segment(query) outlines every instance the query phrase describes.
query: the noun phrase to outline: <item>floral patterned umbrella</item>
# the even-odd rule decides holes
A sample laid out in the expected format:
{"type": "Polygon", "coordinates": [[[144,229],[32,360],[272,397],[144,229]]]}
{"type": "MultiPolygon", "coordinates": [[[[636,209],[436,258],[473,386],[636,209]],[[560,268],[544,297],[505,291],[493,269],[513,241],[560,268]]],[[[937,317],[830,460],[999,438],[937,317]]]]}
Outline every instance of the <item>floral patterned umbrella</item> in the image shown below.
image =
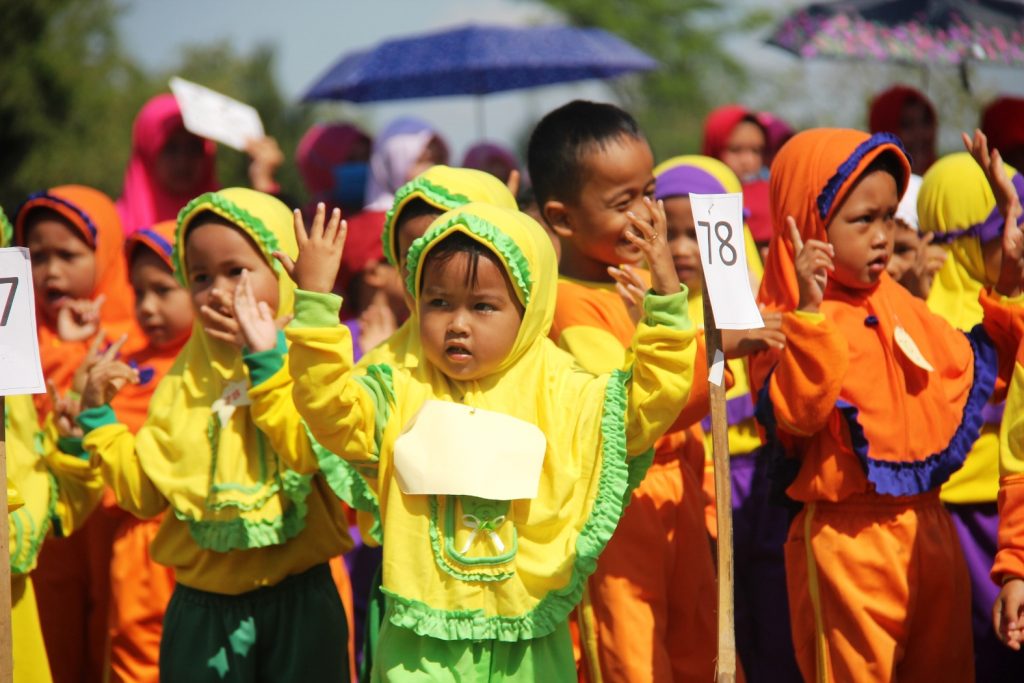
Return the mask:
{"type": "Polygon", "coordinates": [[[1024,66],[1024,1],[1015,0],[843,0],[836,2],[811,4],[782,20],[767,42],[805,58],[819,57],[884,61],[915,64],[963,66],[967,61],[1024,66]]]}

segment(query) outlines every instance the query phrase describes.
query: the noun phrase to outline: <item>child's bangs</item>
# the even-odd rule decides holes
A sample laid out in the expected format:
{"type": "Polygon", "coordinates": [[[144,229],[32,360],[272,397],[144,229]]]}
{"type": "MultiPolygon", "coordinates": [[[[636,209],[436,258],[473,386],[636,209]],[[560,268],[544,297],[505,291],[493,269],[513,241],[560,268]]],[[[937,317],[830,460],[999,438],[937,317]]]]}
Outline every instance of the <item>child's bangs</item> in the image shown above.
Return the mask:
{"type": "MultiPolygon", "coordinates": [[[[478,265],[481,257],[488,259],[507,274],[509,269],[500,256],[484,242],[476,238],[467,232],[456,229],[436,243],[424,256],[422,272],[433,266],[442,267],[460,254],[466,254],[469,260],[465,281],[466,286],[476,286],[478,279],[478,265]]],[[[423,279],[421,275],[418,287],[422,288],[423,279]]]]}

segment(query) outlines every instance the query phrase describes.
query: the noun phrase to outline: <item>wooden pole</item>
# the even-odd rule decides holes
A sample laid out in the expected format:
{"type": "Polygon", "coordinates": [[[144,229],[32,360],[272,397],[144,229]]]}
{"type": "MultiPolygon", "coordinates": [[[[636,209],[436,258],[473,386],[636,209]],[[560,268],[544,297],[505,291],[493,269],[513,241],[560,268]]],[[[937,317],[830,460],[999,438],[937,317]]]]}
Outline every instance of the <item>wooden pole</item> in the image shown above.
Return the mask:
{"type": "Polygon", "coordinates": [[[6,438],[5,429],[6,418],[5,409],[5,397],[0,395],[0,470],[4,483],[0,490],[0,509],[2,516],[2,530],[0,530],[0,682],[9,683],[13,681],[12,601],[9,541],[9,521],[7,487],[6,438]]]}
{"type": "MultiPolygon", "coordinates": [[[[733,553],[730,459],[728,444],[725,386],[711,383],[710,388],[710,403],[718,537],[717,548],[717,576],[718,598],[717,620],[718,624],[716,683],[735,683],[737,667],[735,639],[733,553]]],[[[722,350],[721,334],[716,325],[705,285],[703,300],[705,334],[708,369],[712,368],[716,353],[722,350]]]]}

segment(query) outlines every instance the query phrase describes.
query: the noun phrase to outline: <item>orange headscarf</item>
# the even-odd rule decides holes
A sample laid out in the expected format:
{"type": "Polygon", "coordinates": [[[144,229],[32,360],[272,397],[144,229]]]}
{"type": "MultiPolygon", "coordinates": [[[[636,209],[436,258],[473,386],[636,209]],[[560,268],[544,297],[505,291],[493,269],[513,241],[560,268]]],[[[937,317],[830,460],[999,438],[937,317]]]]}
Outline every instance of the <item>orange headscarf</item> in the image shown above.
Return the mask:
{"type": "MultiPolygon", "coordinates": [[[[820,310],[827,322],[836,326],[848,345],[850,370],[843,378],[836,407],[845,419],[845,430],[832,423],[834,443],[845,437],[878,492],[896,495],[917,494],[937,487],[961,464],[981,423],[972,416],[988,398],[995,373],[995,353],[991,344],[964,337],[884,273],[874,288],[854,292],[829,284],[820,310]],[[898,327],[906,331],[935,370],[928,373],[910,364],[893,340],[898,327]]],[[[787,215],[794,217],[803,240],[829,240],[825,229],[868,165],[886,151],[897,156],[904,176],[898,194],[905,192],[911,168],[896,136],[841,129],[814,129],[797,134],[779,151],[771,170],[771,197],[775,227],[758,300],[772,310],[793,311],[799,298],[792,243],[785,223],[787,215]]],[[[762,383],[775,357],[763,352],[751,361],[759,366],[754,376],[762,383]]],[[[818,454],[823,458],[834,457],[834,452],[818,454]]]]}
{"type": "MultiPolygon", "coordinates": [[[[137,369],[139,373],[139,383],[125,386],[111,402],[119,420],[127,425],[132,432],[137,431],[145,421],[153,391],[173,364],[186,340],[186,336],[181,343],[169,348],[158,349],[148,344],[138,352],[125,357],[125,361],[137,369]]],[[[127,239],[125,252],[128,268],[139,249],[149,249],[165,263],[169,272],[173,273],[172,254],[177,223],[174,219],[134,232],[127,239]]]]}
{"type": "MultiPolygon", "coordinates": [[[[80,185],[66,185],[33,194],[18,209],[14,222],[14,243],[25,246],[27,218],[33,209],[46,208],[53,210],[65,219],[95,253],[95,280],[90,299],[105,295],[100,324],[110,343],[125,333],[130,337],[122,352],[129,353],[142,347],[145,339],[135,322],[133,294],[128,280],[123,250],[123,235],[119,218],[113,201],[100,191],[80,185]]],[[[69,389],[74,373],[88,353],[90,340],[72,342],[61,340],[54,325],[38,314],[37,319],[42,367],[46,379],[53,382],[61,392],[69,389]]],[[[34,398],[41,419],[50,411],[48,396],[42,394],[34,398]]]]}

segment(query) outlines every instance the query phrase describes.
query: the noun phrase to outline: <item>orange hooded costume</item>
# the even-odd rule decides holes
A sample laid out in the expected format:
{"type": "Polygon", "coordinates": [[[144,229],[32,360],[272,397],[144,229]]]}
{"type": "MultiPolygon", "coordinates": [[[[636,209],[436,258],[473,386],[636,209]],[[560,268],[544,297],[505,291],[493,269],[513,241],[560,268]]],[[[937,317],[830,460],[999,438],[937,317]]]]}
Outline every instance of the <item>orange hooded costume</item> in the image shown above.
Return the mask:
{"type": "Polygon", "coordinates": [[[753,386],[759,387],[758,415],[777,458],[788,496],[804,505],[791,525],[785,550],[794,646],[805,680],[973,680],[969,581],[953,525],[938,498],[939,486],[961,465],[981,427],[980,407],[989,399],[998,369],[997,354],[1011,360],[1018,335],[1013,328],[1021,308],[986,292],[981,297],[986,322],[966,335],[952,327],[883,273],[870,289],[849,290],[830,280],[818,314],[797,311],[799,290],[786,217],[793,216],[804,240],[828,241],[827,227],[869,165],[885,152],[895,156],[903,173],[897,184],[901,196],[910,174],[909,163],[896,136],[837,129],[816,129],[798,134],[779,151],[771,172],[771,197],[775,228],[759,299],[769,310],[783,310],[787,347],[781,352],[759,354],[752,359],[753,386]],[[896,338],[908,333],[934,371],[916,365],[896,338]]]}

